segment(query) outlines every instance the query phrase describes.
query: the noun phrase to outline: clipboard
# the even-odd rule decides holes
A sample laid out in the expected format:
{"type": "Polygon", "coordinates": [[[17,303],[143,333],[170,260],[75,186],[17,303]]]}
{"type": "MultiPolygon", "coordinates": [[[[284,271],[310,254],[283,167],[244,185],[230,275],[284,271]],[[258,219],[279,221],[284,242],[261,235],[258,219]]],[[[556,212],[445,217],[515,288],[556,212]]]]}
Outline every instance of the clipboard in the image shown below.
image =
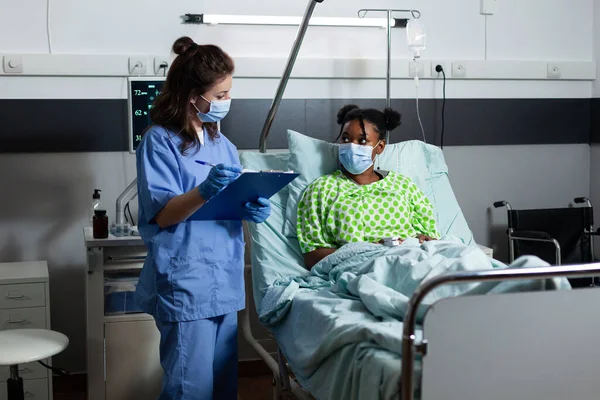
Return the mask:
{"type": "Polygon", "coordinates": [[[238,178],[209,200],[195,213],[190,218],[191,220],[210,221],[241,221],[246,214],[244,205],[249,202],[255,202],[259,197],[270,198],[281,190],[301,174],[291,172],[265,171],[253,172],[244,172],[238,178]]]}

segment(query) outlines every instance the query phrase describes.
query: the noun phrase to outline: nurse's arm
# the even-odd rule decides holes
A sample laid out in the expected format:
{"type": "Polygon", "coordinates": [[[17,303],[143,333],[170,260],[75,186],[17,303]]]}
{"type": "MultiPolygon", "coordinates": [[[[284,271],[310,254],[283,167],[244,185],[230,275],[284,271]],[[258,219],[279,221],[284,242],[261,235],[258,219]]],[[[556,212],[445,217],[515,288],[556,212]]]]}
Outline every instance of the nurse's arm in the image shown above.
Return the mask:
{"type": "Polygon", "coordinates": [[[186,220],[202,207],[206,201],[200,194],[196,187],[188,192],[181,195],[176,196],[169,200],[167,204],[157,213],[155,220],[160,228],[164,229],[182,222],[186,220]]]}
{"type": "Polygon", "coordinates": [[[320,248],[304,254],[304,259],[306,267],[311,270],[313,266],[326,257],[333,253],[338,249],[330,248],[320,248]]]}

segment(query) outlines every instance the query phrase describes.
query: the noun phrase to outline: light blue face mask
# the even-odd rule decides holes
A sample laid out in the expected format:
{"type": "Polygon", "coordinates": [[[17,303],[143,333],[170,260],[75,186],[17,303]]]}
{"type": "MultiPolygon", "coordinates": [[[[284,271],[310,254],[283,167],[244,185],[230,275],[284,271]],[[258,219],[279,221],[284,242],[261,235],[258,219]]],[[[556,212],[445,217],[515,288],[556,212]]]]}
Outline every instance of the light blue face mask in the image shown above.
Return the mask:
{"type": "Polygon", "coordinates": [[[194,103],[194,106],[198,112],[197,115],[201,122],[208,123],[214,123],[222,120],[229,112],[231,103],[231,99],[223,100],[216,100],[210,101],[206,100],[202,95],[201,97],[210,104],[210,109],[208,113],[201,113],[194,103]]]}
{"type": "Polygon", "coordinates": [[[343,167],[352,175],[360,175],[368,169],[374,164],[374,160],[372,158],[374,147],[365,145],[360,145],[352,143],[347,143],[339,145],[339,160],[343,167]]]}

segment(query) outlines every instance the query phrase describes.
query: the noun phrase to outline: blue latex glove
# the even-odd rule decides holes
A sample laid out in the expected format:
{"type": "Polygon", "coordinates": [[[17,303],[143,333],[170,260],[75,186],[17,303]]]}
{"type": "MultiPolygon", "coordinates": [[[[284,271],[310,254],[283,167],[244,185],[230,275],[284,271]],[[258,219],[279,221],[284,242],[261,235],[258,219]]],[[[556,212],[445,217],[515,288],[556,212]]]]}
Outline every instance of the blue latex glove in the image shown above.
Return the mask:
{"type": "Polygon", "coordinates": [[[261,223],[265,221],[269,217],[271,213],[271,204],[269,199],[263,198],[262,197],[257,199],[257,201],[252,203],[246,203],[244,207],[247,212],[247,216],[243,218],[255,223],[261,223]]]}
{"type": "Polygon", "coordinates": [[[225,187],[239,177],[242,171],[242,167],[238,165],[229,165],[219,164],[211,168],[207,178],[198,187],[199,192],[203,198],[207,201],[221,191],[225,187]]]}

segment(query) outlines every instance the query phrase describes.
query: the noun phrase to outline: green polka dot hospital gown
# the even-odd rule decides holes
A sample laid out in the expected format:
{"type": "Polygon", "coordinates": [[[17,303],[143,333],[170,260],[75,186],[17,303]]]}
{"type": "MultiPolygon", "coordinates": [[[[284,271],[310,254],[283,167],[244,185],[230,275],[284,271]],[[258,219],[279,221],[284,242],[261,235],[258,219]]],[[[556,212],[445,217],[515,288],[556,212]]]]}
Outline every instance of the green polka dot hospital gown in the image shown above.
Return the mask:
{"type": "Polygon", "coordinates": [[[404,239],[423,234],[435,238],[439,238],[434,217],[433,208],[430,202],[422,192],[408,177],[392,172],[381,174],[384,178],[369,185],[359,185],[344,175],[339,169],[335,173],[316,179],[305,191],[298,206],[297,233],[302,252],[308,253],[319,248],[338,248],[349,242],[377,242],[387,237],[392,237],[404,239]]]}

